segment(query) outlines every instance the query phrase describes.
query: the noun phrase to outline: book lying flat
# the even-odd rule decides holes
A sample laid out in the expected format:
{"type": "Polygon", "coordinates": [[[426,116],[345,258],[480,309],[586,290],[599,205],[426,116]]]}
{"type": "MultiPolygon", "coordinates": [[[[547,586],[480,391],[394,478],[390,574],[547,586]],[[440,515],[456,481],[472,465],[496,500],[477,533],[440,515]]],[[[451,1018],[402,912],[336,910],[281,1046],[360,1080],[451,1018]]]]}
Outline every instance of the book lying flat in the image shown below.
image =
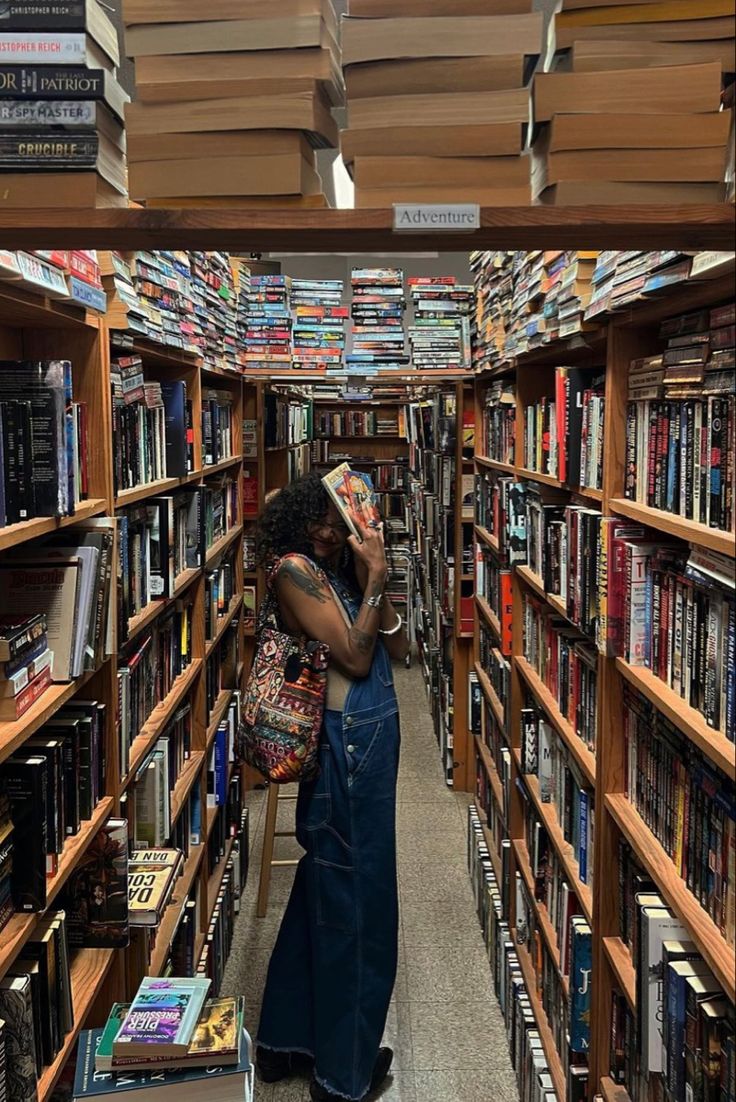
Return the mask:
{"type": "Polygon", "coordinates": [[[147,1071],[121,1073],[114,1076],[107,1072],[97,1073],[94,1066],[96,1050],[100,1042],[103,1030],[83,1030],[80,1035],[74,1085],[73,1102],[78,1102],[122,1094],[131,1102],[203,1102],[231,1102],[235,1099],[252,1102],[254,1070],[251,1061],[251,1040],[244,1030],[241,1048],[241,1058],[238,1064],[205,1068],[152,1069],[147,1071]]]}
{"type": "MultiPolygon", "coordinates": [[[[401,7],[402,15],[406,17],[450,17],[483,16],[488,14],[489,8],[488,0],[402,0],[401,7]]],[[[396,0],[349,0],[349,12],[351,16],[363,18],[390,18],[396,14],[396,0]]],[[[529,0],[493,0],[493,15],[525,14],[529,12],[529,0]]]]}
{"type": "Polygon", "coordinates": [[[427,187],[440,186],[489,188],[528,187],[529,169],[527,158],[518,156],[479,158],[444,158],[401,156],[363,156],[354,158],[354,180],[357,188],[385,188],[395,185],[399,187],[410,186],[427,187]]]}
{"type": "MultiPolygon", "coordinates": [[[[148,0],[123,0],[122,9],[124,25],[145,24],[196,23],[208,21],[247,20],[274,19],[274,6],[272,0],[158,0],[154,5],[148,0]]],[[[327,0],[279,0],[278,16],[287,21],[301,16],[319,15],[330,6],[327,0]]]]}
{"type": "Polygon", "coordinates": [[[114,1003],[95,1055],[95,1072],[114,1072],[206,1067],[239,1064],[242,1055],[244,1004],[243,997],[206,1000],[187,1052],[171,1061],[165,1057],[116,1058],[113,1053],[114,1040],[130,1007],[126,1004],[114,1003]]]}
{"type": "Polygon", "coordinates": [[[527,75],[527,60],[522,53],[498,57],[438,58],[388,60],[349,66],[345,71],[345,86],[349,100],[374,97],[379,90],[381,96],[496,91],[521,87],[525,84],[527,75]]]}
{"type": "MultiPolygon", "coordinates": [[[[427,203],[431,204],[448,202],[448,186],[426,187],[414,186],[362,189],[356,191],[355,206],[361,209],[381,207],[390,207],[392,203],[427,203]]],[[[530,201],[530,186],[527,182],[524,186],[492,188],[480,185],[472,187],[452,187],[452,201],[458,203],[477,203],[484,206],[507,206],[528,205],[530,201]]]]}
{"type": "Polygon", "coordinates": [[[415,119],[410,124],[392,127],[380,125],[363,129],[348,129],[341,132],[340,141],[343,160],[348,163],[358,156],[391,155],[470,157],[501,156],[519,153],[522,145],[523,126],[519,122],[465,125],[422,125],[422,119],[415,119]]]}
{"type": "Polygon", "coordinates": [[[334,51],[326,47],[275,50],[144,56],[136,59],[136,98],[143,103],[175,102],[199,99],[230,98],[234,96],[283,94],[301,90],[296,82],[306,80],[317,81],[332,103],[339,106],[345,100],[342,74],[334,51]]]}
{"type": "Polygon", "coordinates": [[[625,71],[573,73],[552,72],[537,74],[533,85],[534,117],[537,122],[547,121],[557,114],[583,114],[591,112],[622,112],[647,115],[659,114],[716,112],[719,107],[722,79],[720,66],[716,61],[707,64],[655,68],[629,69],[625,71]]]}
{"type": "Polygon", "coordinates": [[[362,19],[342,17],[342,66],[363,62],[397,58],[498,56],[519,53],[537,55],[541,52],[543,21],[542,13],[528,13],[513,15],[426,18],[397,17],[382,19],[362,19]]]}
{"type": "Polygon", "coordinates": [[[521,88],[492,92],[464,93],[449,93],[437,96],[433,95],[379,96],[359,99],[349,104],[349,122],[351,129],[373,128],[378,127],[437,126],[517,122],[520,126],[527,122],[529,114],[529,96],[527,90],[521,88]]]}
{"type": "Polygon", "coordinates": [[[129,134],[155,134],[160,131],[181,133],[215,131],[278,129],[301,130],[310,133],[314,145],[337,146],[338,132],[327,102],[314,86],[314,90],[287,95],[230,97],[226,99],[153,104],[131,103],[126,111],[126,123],[129,134]]]}
{"type": "Polygon", "coordinates": [[[556,115],[549,125],[549,152],[565,150],[632,149],[650,150],[659,149],[681,149],[715,147],[725,151],[730,123],[728,112],[718,112],[695,114],[639,115],[620,113],[598,112],[584,115],[562,114],[556,115]]]}
{"type": "Polygon", "coordinates": [[[337,51],[335,36],[320,14],[293,17],[289,20],[270,18],[262,20],[230,20],[199,22],[194,30],[191,23],[177,23],[128,26],[125,33],[126,49],[129,56],[187,54],[240,50],[249,51],[323,47],[337,51]]]}
{"type": "Polygon", "coordinates": [[[129,190],[131,198],[189,197],[209,193],[213,195],[231,195],[240,193],[248,195],[317,194],[322,193],[322,182],[314,166],[298,154],[283,154],[270,156],[218,156],[209,158],[139,161],[129,162],[129,190]]]}
{"type": "Polygon", "coordinates": [[[113,1042],[113,1056],[126,1059],[143,1056],[175,1057],[187,1053],[210,985],[209,978],[165,978],[145,977],[142,982],[113,1042]]]}
{"type": "Polygon", "coordinates": [[[577,72],[632,68],[657,67],[665,65],[694,64],[717,60],[725,72],[734,69],[734,38],[717,39],[689,42],[658,42],[646,40],[609,40],[583,39],[573,43],[567,63],[571,71],[577,72]]]}

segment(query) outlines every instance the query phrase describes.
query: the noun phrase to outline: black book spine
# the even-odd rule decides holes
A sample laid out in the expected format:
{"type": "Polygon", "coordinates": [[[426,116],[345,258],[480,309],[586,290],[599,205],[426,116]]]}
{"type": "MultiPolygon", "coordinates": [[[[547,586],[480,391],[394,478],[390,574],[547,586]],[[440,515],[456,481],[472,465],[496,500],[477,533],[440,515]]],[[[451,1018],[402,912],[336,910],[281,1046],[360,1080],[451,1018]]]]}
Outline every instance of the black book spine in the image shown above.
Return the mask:
{"type": "Polygon", "coordinates": [[[47,763],[41,759],[9,760],[3,764],[1,772],[11,804],[11,815],[14,827],[12,887],[16,909],[22,912],[36,912],[46,909],[46,879],[47,823],[45,811],[47,803],[47,763]]]}
{"type": "Polygon", "coordinates": [[[0,407],[2,412],[5,513],[7,523],[11,525],[20,522],[19,478],[17,461],[18,451],[18,403],[14,401],[4,401],[0,407]]]}
{"type": "Polygon", "coordinates": [[[31,167],[35,170],[42,169],[52,171],[68,166],[83,168],[95,166],[99,148],[99,140],[96,133],[81,133],[77,135],[68,135],[61,132],[37,131],[12,131],[0,132],[0,167],[11,168],[31,167]]]}
{"type": "Polygon", "coordinates": [[[87,100],[100,100],[104,98],[105,88],[105,71],[101,69],[89,69],[81,65],[22,65],[0,65],[0,95],[6,98],[38,100],[42,99],[87,100]]]}
{"type": "Polygon", "coordinates": [[[21,520],[27,520],[38,514],[38,510],[33,506],[36,492],[36,481],[34,477],[34,440],[31,403],[25,401],[17,402],[18,410],[18,447],[17,460],[19,483],[20,505],[21,520]]]}

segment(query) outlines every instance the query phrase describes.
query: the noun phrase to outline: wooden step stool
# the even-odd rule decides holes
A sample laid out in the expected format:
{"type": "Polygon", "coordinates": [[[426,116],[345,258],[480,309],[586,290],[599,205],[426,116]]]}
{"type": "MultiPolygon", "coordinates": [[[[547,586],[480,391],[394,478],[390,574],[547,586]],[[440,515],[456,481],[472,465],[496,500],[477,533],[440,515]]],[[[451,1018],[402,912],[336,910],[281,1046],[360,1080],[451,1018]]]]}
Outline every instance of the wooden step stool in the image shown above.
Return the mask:
{"type": "Polygon", "coordinates": [[[279,837],[295,837],[295,831],[276,831],[279,802],[297,801],[298,793],[290,794],[282,791],[281,785],[270,784],[268,790],[263,845],[257,905],[257,917],[265,917],[267,911],[272,868],[295,867],[298,863],[298,859],[274,860],[273,856],[275,839],[279,837]]]}

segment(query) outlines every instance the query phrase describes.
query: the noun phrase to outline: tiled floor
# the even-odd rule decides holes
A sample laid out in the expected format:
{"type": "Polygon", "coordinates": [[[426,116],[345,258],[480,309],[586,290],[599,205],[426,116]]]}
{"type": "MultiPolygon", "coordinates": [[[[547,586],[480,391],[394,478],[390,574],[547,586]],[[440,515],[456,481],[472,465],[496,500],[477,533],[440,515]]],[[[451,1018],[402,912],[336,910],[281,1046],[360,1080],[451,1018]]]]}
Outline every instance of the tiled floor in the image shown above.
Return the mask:
{"type": "MultiPolygon", "coordinates": [[[[401,931],[399,972],[384,1039],[396,1050],[393,1073],[380,1096],[382,1102],[514,1102],[518,1097],[500,1011],[491,989],[489,967],[475,913],[466,865],[466,796],[455,795],[444,785],[420,670],[396,669],[402,721],[402,757],[399,781],[398,830],[401,931]]],[[[292,870],[274,870],[268,916],[259,920],[255,914],[263,823],[263,793],[250,794],[252,843],[251,870],[224,984],[224,993],[246,993],[248,1028],[255,1037],[261,993],[270,954],[292,877],[292,870]]],[[[306,1079],[271,1086],[257,1085],[257,1102],[307,1102],[309,1095],[306,1079]]],[[[301,853],[293,839],[276,840],[280,858],[301,853]]],[[[280,828],[287,829],[294,804],[286,803],[280,828]]]]}

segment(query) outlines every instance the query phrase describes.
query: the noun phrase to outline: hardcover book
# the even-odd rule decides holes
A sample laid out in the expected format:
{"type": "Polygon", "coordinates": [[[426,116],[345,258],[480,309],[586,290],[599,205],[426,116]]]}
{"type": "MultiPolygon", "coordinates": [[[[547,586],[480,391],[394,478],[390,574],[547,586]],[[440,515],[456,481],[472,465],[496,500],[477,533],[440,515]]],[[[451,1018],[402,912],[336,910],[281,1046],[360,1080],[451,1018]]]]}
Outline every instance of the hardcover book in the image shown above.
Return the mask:
{"type": "Polygon", "coordinates": [[[126,1058],[156,1055],[175,1057],[187,1052],[210,985],[210,979],[199,977],[187,979],[145,977],[113,1043],[113,1056],[126,1058]]]}
{"type": "Polygon", "coordinates": [[[76,948],[123,948],[129,944],[127,885],[128,881],[128,825],[125,819],[110,819],[99,831],[69,879],[65,891],[68,916],[69,943],[76,948]]]}
{"type": "Polygon", "coordinates": [[[6,1088],[9,1102],[34,1102],[38,1099],[35,1056],[36,1048],[30,977],[6,977],[0,981],[0,1013],[5,1023],[6,1088]]]}
{"type": "MultiPolygon", "coordinates": [[[[95,1054],[102,1037],[103,1030],[82,1031],[80,1036],[74,1087],[73,1102],[124,1094],[130,1102],[149,1102],[153,1098],[158,1102],[200,1102],[207,1097],[209,1083],[216,1079],[226,1080],[219,1093],[219,1097],[237,1098],[249,1102],[253,1101],[253,1068],[251,1064],[251,1043],[248,1034],[243,1030],[240,1059],[237,1064],[203,1068],[189,1067],[174,1069],[157,1069],[112,1075],[108,1072],[96,1073],[95,1068],[95,1054]]],[[[34,1096],[28,1095],[22,1102],[31,1102],[34,1096]]]]}

